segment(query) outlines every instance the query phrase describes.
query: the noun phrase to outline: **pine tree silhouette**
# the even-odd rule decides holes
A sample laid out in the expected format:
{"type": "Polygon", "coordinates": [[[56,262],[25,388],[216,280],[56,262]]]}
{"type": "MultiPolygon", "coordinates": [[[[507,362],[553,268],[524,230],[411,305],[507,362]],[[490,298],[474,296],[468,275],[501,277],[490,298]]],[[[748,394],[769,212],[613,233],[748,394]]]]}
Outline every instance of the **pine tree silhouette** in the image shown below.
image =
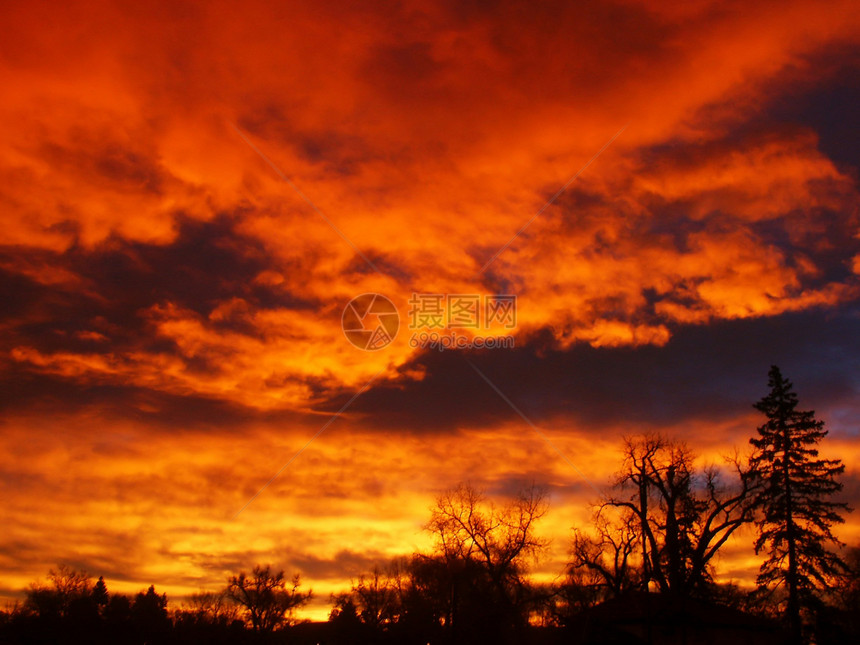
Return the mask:
{"type": "Polygon", "coordinates": [[[822,421],[815,419],[813,411],[797,410],[798,400],[791,382],[783,377],[778,367],[772,365],[769,375],[770,393],[753,406],[768,418],[758,429],[759,437],[749,441],[756,448],[750,463],[754,474],[761,479],[762,488],[756,501],[762,513],[758,522],[759,534],[755,544],[756,554],[766,548],[769,555],[761,566],[757,581],[760,587],[771,589],[782,587],[787,591],[785,614],[794,642],[801,642],[804,613],[818,605],[818,592],[834,579],[847,571],[846,565],[837,555],[826,548],[826,544],[840,545],[831,530],[833,525],[844,521],[839,511],[850,511],[846,504],[831,501],[831,496],[843,488],[836,478],[845,471],[841,460],[819,459],[816,447],[827,434],[822,421]]]}
{"type": "Polygon", "coordinates": [[[102,614],[109,601],[109,595],[106,584],[103,577],[100,576],[91,593],[91,598],[102,614]]]}

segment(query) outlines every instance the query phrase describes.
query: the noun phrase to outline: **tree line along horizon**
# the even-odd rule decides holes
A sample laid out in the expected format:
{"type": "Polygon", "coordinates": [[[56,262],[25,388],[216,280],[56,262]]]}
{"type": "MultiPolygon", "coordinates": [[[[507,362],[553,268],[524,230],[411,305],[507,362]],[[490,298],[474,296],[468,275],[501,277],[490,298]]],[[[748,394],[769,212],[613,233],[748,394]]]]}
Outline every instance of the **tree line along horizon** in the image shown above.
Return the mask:
{"type": "MultiPolygon", "coordinates": [[[[728,606],[778,623],[789,643],[826,642],[833,634],[860,635],[860,546],[846,549],[831,530],[853,509],[833,497],[842,490],[843,462],[819,457],[817,446],[828,433],[813,411],[802,411],[792,384],[775,365],[769,371],[769,393],[753,405],[766,418],[750,441],[751,453],[727,458],[725,464],[700,466],[687,444],[656,433],[624,437],[621,464],[610,491],[594,504],[591,526],[573,528],[568,562],[559,581],[540,585],[529,580],[529,567],[549,543],[537,534],[536,525],[548,510],[546,490],[530,485],[499,507],[470,485],[462,483],[438,496],[425,528],[436,537],[433,551],[397,558],[359,576],[349,591],[331,596],[331,633],[361,637],[360,642],[491,642],[506,642],[536,625],[563,628],[601,602],[638,593],[659,593],[675,602],[687,598],[728,606]],[[754,551],[762,560],[754,589],[716,581],[715,557],[731,536],[742,526],[755,526],[754,551]]],[[[258,565],[229,577],[225,588],[191,595],[181,606],[169,609],[167,597],[152,586],[133,597],[110,593],[104,580],[65,566],[49,572],[48,583],[32,582],[22,600],[0,613],[0,642],[48,642],[59,633],[76,642],[253,642],[297,627],[296,611],[310,602],[314,592],[303,590],[299,574],[291,578],[267,565],[258,565]]]]}

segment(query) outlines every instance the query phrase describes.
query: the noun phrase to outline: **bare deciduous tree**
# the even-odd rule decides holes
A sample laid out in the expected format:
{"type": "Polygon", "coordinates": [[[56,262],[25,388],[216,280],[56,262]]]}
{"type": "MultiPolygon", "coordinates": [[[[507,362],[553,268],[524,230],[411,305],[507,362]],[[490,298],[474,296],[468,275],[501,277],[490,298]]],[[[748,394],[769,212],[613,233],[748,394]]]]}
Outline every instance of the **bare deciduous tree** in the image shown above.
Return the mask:
{"type": "Polygon", "coordinates": [[[183,608],[183,612],[201,622],[229,624],[233,621],[239,619],[239,613],[237,605],[228,596],[226,590],[218,592],[203,591],[191,595],[183,608]]]}
{"type": "Polygon", "coordinates": [[[447,557],[481,562],[495,579],[502,580],[513,572],[523,559],[536,553],[547,544],[535,534],[534,525],[547,511],[545,492],[534,486],[520,492],[514,500],[500,509],[486,499],[484,495],[469,485],[461,485],[439,496],[427,528],[437,536],[440,551],[447,557]]]}
{"type": "Polygon", "coordinates": [[[608,517],[613,509],[605,506],[598,509],[595,513],[592,533],[575,528],[568,573],[578,579],[570,581],[581,587],[591,587],[594,593],[590,594],[595,600],[617,596],[640,585],[641,578],[640,571],[641,560],[638,556],[639,534],[637,516],[628,509],[612,518],[608,517]]]}
{"type": "Polygon", "coordinates": [[[250,576],[243,572],[229,579],[226,593],[229,598],[244,610],[246,620],[257,632],[269,632],[289,622],[295,609],[307,603],[312,596],[312,590],[305,593],[299,591],[300,579],[298,573],[293,577],[291,587],[287,587],[283,571],[273,572],[269,565],[264,566],[256,565],[250,576]]]}
{"type": "Polygon", "coordinates": [[[39,583],[32,584],[26,593],[25,608],[40,615],[51,615],[66,616],[73,603],[89,598],[92,593],[93,587],[92,578],[87,572],[77,570],[66,565],[60,565],[57,570],[51,569],[48,574],[50,585],[46,585],[39,583]]]}
{"type": "Polygon", "coordinates": [[[486,499],[484,495],[469,485],[462,484],[438,496],[427,528],[437,537],[437,548],[451,575],[452,584],[447,623],[457,623],[456,614],[465,600],[456,594],[471,593],[476,603],[492,605],[500,620],[519,622],[525,619],[524,608],[530,597],[524,574],[528,558],[535,556],[547,543],[535,534],[535,524],[547,511],[546,493],[535,485],[522,491],[512,501],[500,508],[486,499]]]}
{"type": "MultiPolygon", "coordinates": [[[[625,439],[623,466],[616,481],[616,489],[621,493],[611,498],[604,504],[626,510],[635,521],[643,586],[654,584],[661,592],[687,594],[701,589],[710,579],[710,563],[721,547],[736,530],[753,519],[755,481],[737,457],[727,461],[734,478],[731,484],[726,484],[723,471],[713,465],[696,472],[693,454],[685,444],[655,435],[625,439]]],[[[624,533],[630,526],[622,526],[617,529],[624,533]]]]}

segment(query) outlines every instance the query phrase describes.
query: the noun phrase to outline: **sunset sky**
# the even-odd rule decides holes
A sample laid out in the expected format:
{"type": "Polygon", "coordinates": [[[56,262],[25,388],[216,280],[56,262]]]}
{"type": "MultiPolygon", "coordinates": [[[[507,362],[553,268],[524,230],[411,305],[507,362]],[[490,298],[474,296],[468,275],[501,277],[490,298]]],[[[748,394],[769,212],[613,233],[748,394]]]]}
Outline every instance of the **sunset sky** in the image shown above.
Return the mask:
{"type": "MultiPolygon", "coordinates": [[[[822,451],[846,462],[844,498],[860,509],[860,144],[860,13],[855,2],[510,2],[449,0],[445,2],[2,3],[0,21],[0,599],[9,599],[61,562],[105,577],[111,590],[136,592],[152,583],[173,598],[223,586],[227,575],[263,562],[300,574],[317,597],[307,616],[326,617],[330,595],[377,561],[431,547],[424,526],[435,494],[467,480],[499,502],[531,481],[549,487],[550,510],[538,528],[553,544],[534,569],[545,582],[562,572],[570,536],[617,469],[621,436],[657,430],[687,441],[706,463],[746,446],[760,420],[751,404],[767,393],[767,369],[776,363],[831,432],[822,451]],[[413,347],[408,304],[411,294],[517,295],[516,328],[459,332],[514,336],[515,348],[440,351],[413,347]],[[401,322],[394,342],[374,352],[355,348],[342,332],[342,312],[353,296],[382,293],[396,306],[401,322]]],[[[720,579],[750,581],[758,566],[748,532],[724,551],[720,579]]],[[[859,510],[837,532],[848,544],[860,544],[859,510]]]]}

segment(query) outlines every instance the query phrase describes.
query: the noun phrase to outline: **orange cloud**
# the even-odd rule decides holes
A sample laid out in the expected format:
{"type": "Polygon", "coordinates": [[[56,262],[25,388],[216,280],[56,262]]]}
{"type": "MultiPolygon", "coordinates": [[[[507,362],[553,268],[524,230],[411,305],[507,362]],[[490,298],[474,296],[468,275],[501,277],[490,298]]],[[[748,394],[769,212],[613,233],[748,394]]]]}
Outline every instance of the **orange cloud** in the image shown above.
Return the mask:
{"type": "MultiPolygon", "coordinates": [[[[9,390],[0,473],[11,482],[0,561],[10,583],[21,586],[59,560],[83,562],[132,589],[156,580],[173,596],[220,584],[229,572],[265,559],[304,571],[322,598],[373,560],[427,546],[421,527],[434,493],[470,475],[500,496],[521,480],[549,481],[554,511],[545,528],[556,540],[540,574],[560,571],[570,524],[585,521],[592,489],[529,429],[489,406],[472,417],[446,399],[405,403],[386,417],[369,407],[340,418],[237,521],[229,518],[343,405],[372,381],[376,402],[450,380],[466,390],[448,359],[411,347],[407,311],[411,293],[518,295],[517,348],[505,367],[519,379],[524,355],[594,349],[606,358],[670,350],[677,335],[714,325],[857,307],[860,269],[857,169],[833,157],[813,116],[780,116],[779,103],[832,85],[856,46],[860,17],[851,2],[713,3],[629,2],[562,5],[435,3],[385,8],[352,3],[149,4],[141,9],[100,1],[82,7],[7,2],[0,31],[1,375],[9,390]],[[384,293],[400,308],[401,333],[384,351],[363,352],[350,345],[339,326],[344,305],[357,294],[384,293]],[[434,432],[408,427],[387,435],[399,412],[413,418],[451,405],[451,417],[434,432]]],[[[610,478],[617,435],[655,425],[642,419],[585,423],[573,406],[608,406],[604,399],[578,401],[547,426],[547,433],[598,488],[610,478]]],[[[736,441],[753,420],[732,410],[720,418],[680,418],[671,430],[696,440],[712,458],[716,440],[736,441]]],[[[739,546],[729,570],[748,577],[752,562],[739,546]]],[[[591,378],[574,364],[547,377],[591,378]]],[[[557,414],[534,393],[522,408],[557,414]]]]}

